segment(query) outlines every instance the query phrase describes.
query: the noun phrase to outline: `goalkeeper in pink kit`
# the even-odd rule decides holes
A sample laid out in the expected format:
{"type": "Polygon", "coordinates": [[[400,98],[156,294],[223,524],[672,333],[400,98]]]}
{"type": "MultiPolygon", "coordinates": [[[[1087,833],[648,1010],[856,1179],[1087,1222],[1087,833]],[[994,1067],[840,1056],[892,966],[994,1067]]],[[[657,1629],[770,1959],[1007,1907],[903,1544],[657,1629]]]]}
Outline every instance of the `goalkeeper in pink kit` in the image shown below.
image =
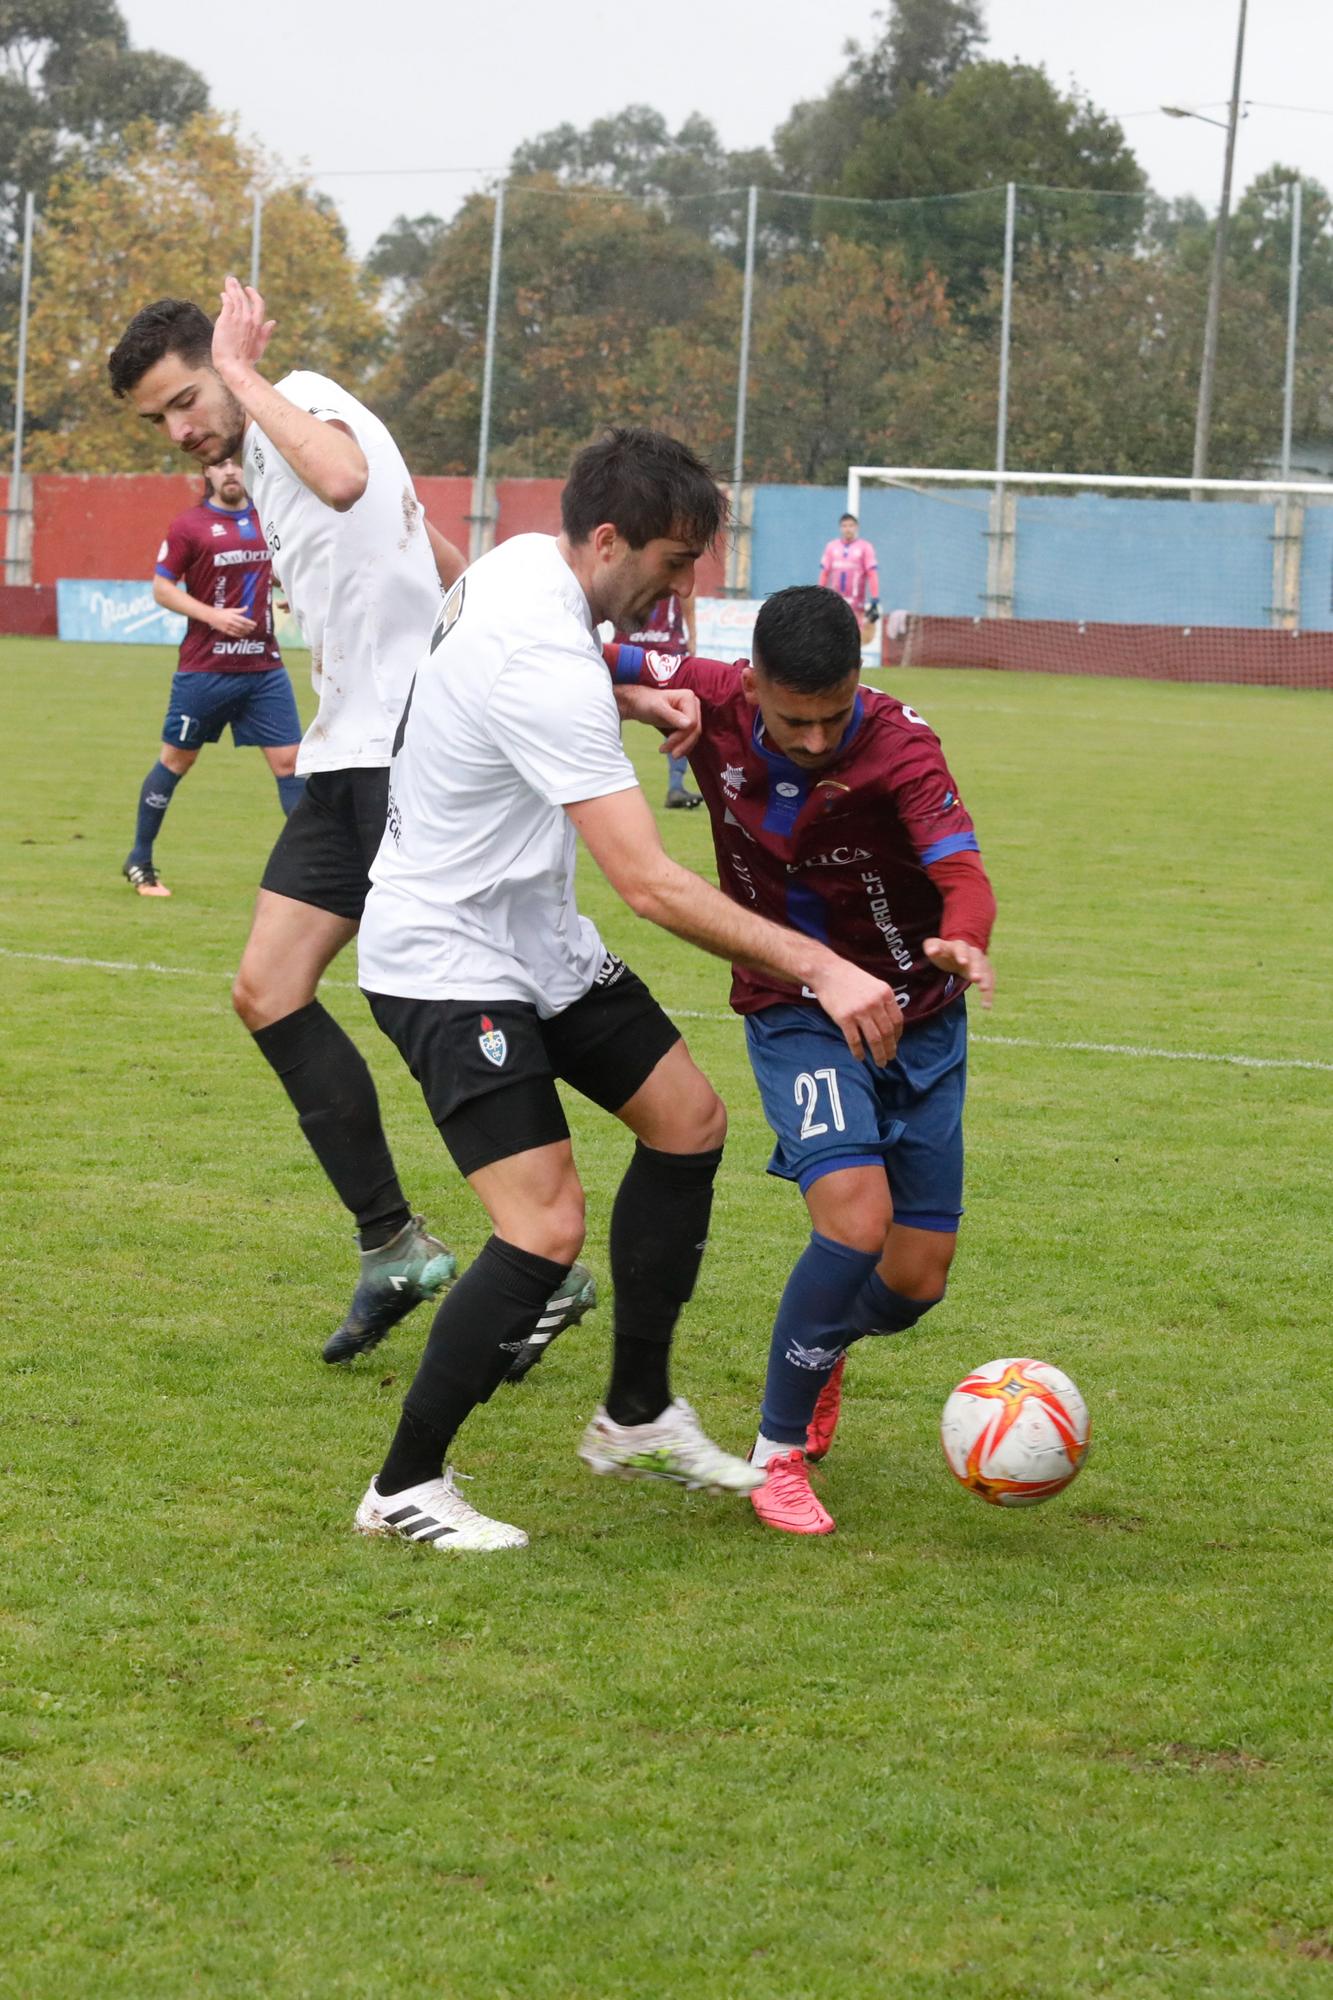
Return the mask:
{"type": "Polygon", "coordinates": [[[860,536],[858,518],[848,512],[841,517],[839,537],[828,542],[823,553],[819,581],[820,586],[834,591],[849,604],[856,616],[863,640],[868,641],[880,614],[879,597],[880,587],[876,553],[872,545],[860,536]]]}
{"type": "Polygon", "coordinates": [[[809,1464],[827,1452],[836,1428],[846,1351],[863,1336],[900,1333],[915,1325],[944,1295],[961,1216],[968,986],[989,1006],[995,979],[986,953],[996,908],[974,828],[933,731],[913,708],[860,684],[860,638],[852,606],[827,587],[797,586],[767,599],[754,627],[753,661],[724,664],[614,644],[605,650],[615,681],[692,689],[702,705],[701,735],[689,758],[711,818],[720,886],[739,904],[817,939],[894,986],[902,1023],[896,1054],[883,1064],[855,1055],[811,994],[734,966],[731,1005],[744,1018],[750,1059],[776,1143],[768,1171],[800,1186],[813,1231],[786,1284],[775,1320],[754,1460],[767,1466],[768,1481],[750,1497],[764,1524],[796,1534],[828,1534],[836,1525],[810,1484],[809,1464]]]}

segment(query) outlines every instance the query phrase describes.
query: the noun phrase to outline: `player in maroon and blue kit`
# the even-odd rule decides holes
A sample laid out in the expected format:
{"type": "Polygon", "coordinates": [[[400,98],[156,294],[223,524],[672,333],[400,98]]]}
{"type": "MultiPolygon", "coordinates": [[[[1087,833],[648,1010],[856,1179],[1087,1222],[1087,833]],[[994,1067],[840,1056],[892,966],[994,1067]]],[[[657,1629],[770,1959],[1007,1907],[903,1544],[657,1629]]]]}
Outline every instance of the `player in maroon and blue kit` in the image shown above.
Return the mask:
{"type": "Polygon", "coordinates": [[[776,1318],[754,1459],[768,1467],[768,1482],[751,1497],[761,1521],[793,1533],[826,1534],[836,1525],[810,1486],[808,1460],[825,1455],[836,1427],[845,1354],[854,1340],[911,1328],[944,1294],[961,1218],[968,984],[989,1006],[995,979],[986,953],[996,907],[972,824],[934,734],[912,707],[860,684],[860,634],[852,607],[828,588],[801,585],[767,599],[756,622],[752,661],[729,665],[614,644],[606,650],[616,681],[693,689],[702,704],[702,734],[689,759],[711,816],[720,885],[737,903],[819,939],[867,971],[892,981],[903,1021],[897,1052],[885,1065],[852,1057],[840,1033],[811,997],[736,966],[730,1002],[744,1018],[751,1061],[776,1144],[768,1171],[799,1184],[813,1232],[786,1285],[776,1318]]]}
{"type": "MultiPolygon", "coordinates": [[[[647,648],[693,655],[697,645],[695,614],[692,596],[683,599],[674,591],[657,601],[638,627],[616,632],[616,638],[647,648]]],[[[689,761],[683,756],[668,755],[668,789],[665,802],[667,809],[696,809],[703,804],[702,797],[684,784],[689,761]]]]}
{"type": "Polygon", "coordinates": [[[161,897],[171,894],[157,875],[152,848],[176,785],[196,760],[204,743],[215,742],[230,723],[234,744],[260,746],[274,774],[283,811],[290,815],[305,786],[294,773],[301,729],[292,688],[274,636],[270,601],[271,555],[234,459],[206,468],[204,500],[172,521],[159,550],[153,589],[156,602],[188,619],[165,719],[160,756],[141,787],[134,845],[121,871],[139,895],[161,897]]]}

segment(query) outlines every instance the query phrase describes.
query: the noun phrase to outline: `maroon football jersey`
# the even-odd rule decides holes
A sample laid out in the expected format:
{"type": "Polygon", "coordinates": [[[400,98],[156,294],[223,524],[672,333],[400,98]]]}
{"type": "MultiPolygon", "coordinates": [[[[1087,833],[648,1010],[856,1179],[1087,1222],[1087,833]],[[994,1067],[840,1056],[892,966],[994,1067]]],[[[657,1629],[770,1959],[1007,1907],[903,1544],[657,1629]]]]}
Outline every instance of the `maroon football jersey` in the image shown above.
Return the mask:
{"type": "MultiPolygon", "coordinates": [[[[737,903],[811,936],[891,985],[907,1020],[921,1020],[955,1000],[967,982],[938,970],[921,950],[924,938],[939,935],[943,896],[927,868],[957,854],[979,854],[978,839],[933,731],[911,707],[863,685],[836,759],[816,771],[802,768],[768,746],[759,711],[745,700],[740,666],[613,643],[604,648],[616,682],[692,688],[703,706],[703,732],[689,760],[711,818],[720,886],[737,903]]],[[[734,966],[731,1005],[741,1014],[808,996],[765,975],[734,966]]]]}
{"type": "Polygon", "coordinates": [[[616,638],[647,647],[662,647],[670,651],[683,653],[687,646],[687,633],[683,606],[680,597],[673,592],[658,600],[640,626],[633,629],[617,630],[616,638]]]}
{"type": "Polygon", "coordinates": [[[255,621],[255,629],[244,638],[231,638],[200,620],[188,619],[177,670],[234,673],[269,671],[283,663],[274,635],[270,600],[271,556],[253,506],[236,513],[205,501],[174,518],[158,553],[156,572],[205,604],[239,611],[255,621]]]}

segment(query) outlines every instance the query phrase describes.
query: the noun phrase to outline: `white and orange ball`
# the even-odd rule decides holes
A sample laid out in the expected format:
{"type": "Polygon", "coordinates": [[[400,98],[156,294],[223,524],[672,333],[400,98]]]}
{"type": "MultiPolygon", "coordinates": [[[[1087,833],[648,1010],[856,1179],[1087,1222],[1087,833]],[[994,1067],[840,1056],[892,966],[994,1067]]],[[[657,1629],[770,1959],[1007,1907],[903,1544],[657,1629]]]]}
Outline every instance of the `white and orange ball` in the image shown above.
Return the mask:
{"type": "Polygon", "coordinates": [[[1006,1507],[1030,1506],[1053,1496],[1074,1480],[1088,1452],[1091,1426],[1086,1403],[1072,1379],[1050,1364],[1028,1358],[998,1359],[975,1370],[959,1383],[946,1401],[941,1422],[941,1442],[950,1471],[963,1486],[990,1504],[1006,1507]]]}

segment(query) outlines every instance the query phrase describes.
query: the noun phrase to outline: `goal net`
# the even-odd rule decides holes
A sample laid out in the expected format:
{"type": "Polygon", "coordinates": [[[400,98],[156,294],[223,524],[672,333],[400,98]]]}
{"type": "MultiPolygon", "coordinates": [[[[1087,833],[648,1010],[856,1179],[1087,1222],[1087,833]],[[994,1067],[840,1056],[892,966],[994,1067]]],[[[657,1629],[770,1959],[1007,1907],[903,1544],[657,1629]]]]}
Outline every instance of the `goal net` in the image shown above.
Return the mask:
{"type": "Polygon", "coordinates": [[[1333,689],[1333,485],[994,472],[854,467],[848,475],[848,508],[878,553],[886,664],[970,667],[1333,689]]]}

